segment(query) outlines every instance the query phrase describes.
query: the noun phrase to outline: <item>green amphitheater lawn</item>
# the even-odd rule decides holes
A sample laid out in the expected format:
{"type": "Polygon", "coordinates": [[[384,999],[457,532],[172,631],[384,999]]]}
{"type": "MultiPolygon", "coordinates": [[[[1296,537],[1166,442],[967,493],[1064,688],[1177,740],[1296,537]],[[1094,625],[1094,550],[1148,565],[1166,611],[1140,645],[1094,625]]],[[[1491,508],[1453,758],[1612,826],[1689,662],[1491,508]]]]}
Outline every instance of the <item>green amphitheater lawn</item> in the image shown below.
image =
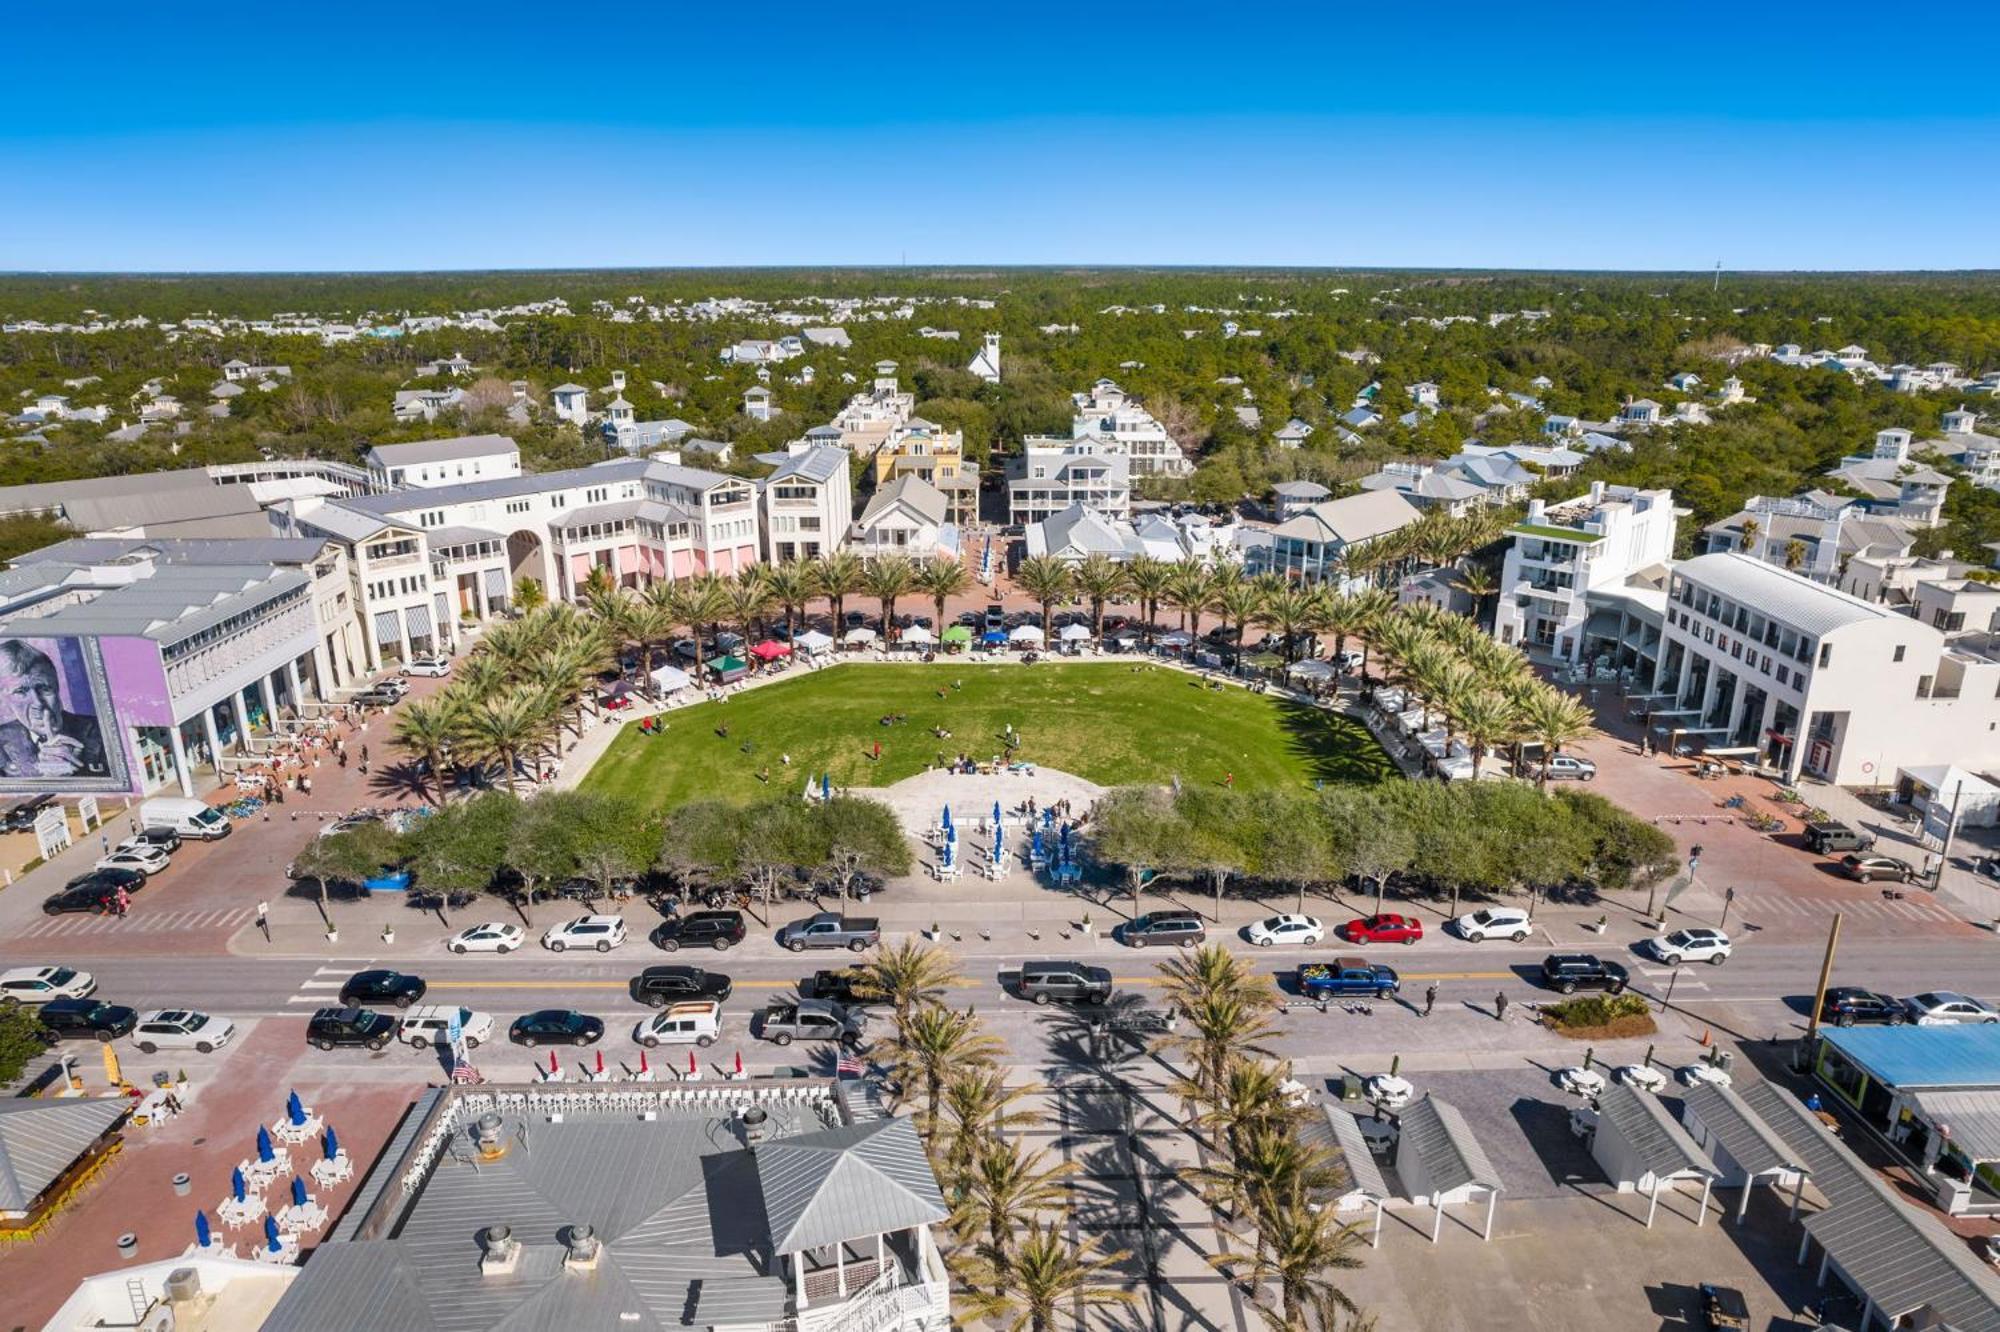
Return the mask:
{"type": "Polygon", "coordinates": [[[816,672],[666,714],[667,731],[650,737],[629,723],[584,781],[587,788],[632,796],[650,806],[668,807],[702,796],[744,801],[803,784],[809,774],[828,772],[836,786],[889,786],[961,751],[983,760],[1003,753],[1003,732],[1010,723],[1020,735],[1019,758],[1105,784],[1219,782],[1229,773],[1243,789],[1298,788],[1316,782],[1376,781],[1393,773],[1389,760],[1363,726],[1343,715],[1233,688],[1217,691],[1179,671],[1111,662],[997,667],[851,664],[816,672]],[[880,718],[903,713],[906,723],[884,727],[880,718]],[[931,735],[933,725],[953,732],[949,740],[931,735]],[[769,786],[757,777],[768,766],[769,786]]]}

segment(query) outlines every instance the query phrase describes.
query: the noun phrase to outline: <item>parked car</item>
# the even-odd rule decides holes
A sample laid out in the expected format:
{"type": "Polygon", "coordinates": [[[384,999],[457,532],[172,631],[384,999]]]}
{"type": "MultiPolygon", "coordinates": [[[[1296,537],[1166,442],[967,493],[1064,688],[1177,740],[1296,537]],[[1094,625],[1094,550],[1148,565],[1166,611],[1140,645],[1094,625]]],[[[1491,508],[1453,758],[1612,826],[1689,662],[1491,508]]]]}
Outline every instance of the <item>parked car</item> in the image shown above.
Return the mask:
{"type": "Polygon", "coordinates": [[[151,847],[117,848],[95,862],[94,868],[99,871],[130,871],[148,877],[168,867],[170,860],[167,852],[151,847]]]}
{"type": "Polygon", "coordinates": [[[1200,916],[1192,912],[1167,910],[1146,913],[1120,926],[1117,934],[1127,946],[1138,947],[1171,945],[1190,946],[1204,942],[1206,935],[1205,926],[1200,916]]]}
{"type": "Polygon", "coordinates": [[[397,1020],[365,1008],[348,1007],[318,1009],[309,1021],[306,1036],[308,1044],[323,1051],[330,1050],[338,1046],[361,1046],[378,1051],[384,1049],[395,1036],[397,1020]]]}
{"type": "Polygon", "coordinates": [[[790,1045],[794,1040],[835,1041],[847,1048],[858,1047],[865,1025],[865,1016],[828,1001],[802,999],[794,1003],[780,1001],[766,1008],[759,1016],[756,1035],[781,1046],[790,1045]]]}
{"type": "Polygon", "coordinates": [[[452,1019],[455,1015],[459,1023],[460,1035],[468,1050],[476,1048],[490,1038],[494,1023],[490,1014],[461,1007],[446,1005],[424,1005],[409,1009],[402,1014],[398,1027],[398,1038],[420,1050],[449,1044],[452,1019]]]}
{"type": "Polygon", "coordinates": [[[1566,996],[1580,989],[1592,989],[1614,994],[1622,993],[1629,985],[1629,973],[1622,965],[1599,958],[1591,954],[1576,953],[1572,954],[1549,954],[1542,962],[1540,974],[1542,983],[1566,996]]]}
{"type": "Polygon", "coordinates": [[[1918,875],[1914,867],[1896,857],[1877,853],[1853,853],[1842,857],[1838,864],[1841,872],[1847,877],[1863,884],[1879,879],[1908,883],[1918,875]]]}
{"type": "Polygon", "coordinates": [[[372,969],[356,973],[345,982],[340,991],[340,998],[343,1005],[362,1006],[370,1004],[385,1004],[406,1010],[423,997],[428,986],[420,977],[387,969],[372,969]]]}
{"type": "Polygon", "coordinates": [[[405,691],[388,688],[386,682],[362,691],[349,700],[354,706],[391,708],[404,697],[405,691]]]}
{"type": "Polygon", "coordinates": [[[694,1000],[726,1001],[734,990],[729,976],[688,965],[658,965],[646,968],[630,981],[629,990],[633,1000],[657,1009],[674,1002],[694,1000]]]}
{"type": "Polygon", "coordinates": [[[1489,907],[1462,915],[1454,919],[1451,927],[1462,937],[1473,942],[1480,942],[1490,937],[1505,938],[1517,943],[1525,941],[1533,930],[1532,922],[1524,909],[1512,907],[1489,907]]]}
{"type": "Polygon", "coordinates": [[[43,899],[42,910],[47,915],[78,913],[106,914],[116,910],[121,889],[114,884],[92,881],[87,877],[43,899]]]}
{"type": "Polygon", "coordinates": [[[1285,913],[1272,916],[1246,927],[1246,937],[1251,944],[1262,947],[1284,944],[1299,946],[1317,945],[1324,936],[1324,927],[1318,919],[1307,915],[1285,913]]]}
{"type": "Polygon", "coordinates": [[[1721,930],[1708,927],[1687,927],[1650,940],[1649,947],[1656,958],[1670,965],[1679,965],[1685,961],[1700,961],[1719,966],[1730,957],[1732,950],[1731,939],[1721,930]]]}
{"type": "Polygon", "coordinates": [[[1330,963],[1311,963],[1300,965],[1295,976],[1299,993],[1308,998],[1339,997],[1389,999],[1400,990],[1400,978],[1392,968],[1368,962],[1361,958],[1339,958],[1330,963]]]}
{"type": "Polygon", "coordinates": [[[162,1049],[192,1049],[205,1054],[228,1045],[237,1032],[233,1022],[193,1010],[154,1010],[140,1017],[132,1036],[133,1042],[142,1052],[150,1054],[162,1049]]]}
{"type": "Polygon", "coordinates": [[[0,818],[0,831],[11,832],[31,832],[40,813],[54,803],[54,797],[43,795],[23,799],[10,806],[0,818]]]}
{"type": "Polygon", "coordinates": [[[442,677],[449,674],[452,664],[449,657],[438,655],[416,657],[402,668],[402,675],[414,677],[442,677]]]}
{"type": "Polygon", "coordinates": [[[1836,820],[1807,823],[1804,833],[1809,848],[1816,854],[1825,855],[1838,852],[1871,850],[1877,841],[1873,835],[1860,832],[1836,820]]]}
{"type": "Polygon", "coordinates": [[[16,967],[0,973],[0,1000],[39,1005],[56,999],[86,998],[96,991],[96,982],[90,973],[64,966],[16,967]]]}
{"type": "Polygon", "coordinates": [[[1578,756],[1559,752],[1549,757],[1545,763],[1529,765],[1530,776],[1540,777],[1545,769],[1548,780],[1573,780],[1590,781],[1598,774],[1594,761],[1578,756]]]}
{"type": "Polygon", "coordinates": [[[113,850],[127,850],[148,847],[170,854],[179,850],[182,840],[180,834],[168,827],[155,827],[140,830],[117,844],[113,850]]]}
{"type": "Polygon", "coordinates": [[[132,1031],[138,1019],[135,1009],[90,998],[55,999],[42,1006],[39,1015],[40,1023],[52,1040],[93,1039],[107,1043],[132,1031]]]}
{"type": "Polygon", "coordinates": [[[1422,940],[1424,932],[1421,921],[1417,917],[1394,913],[1384,913],[1349,921],[1340,932],[1349,943],[1362,944],[1378,942],[1395,942],[1410,945],[1422,940]]]}
{"type": "Polygon", "coordinates": [[[801,998],[827,1000],[851,1008],[879,1001],[880,993],[875,986],[872,974],[867,968],[858,966],[837,970],[821,970],[799,982],[798,992],[801,998]]]}
{"type": "Polygon", "coordinates": [[[602,1019],[572,1010],[549,1009],[528,1013],[516,1019],[509,1029],[510,1040],[529,1048],[545,1044],[568,1044],[581,1047],[595,1044],[605,1034],[602,1019]]]}
{"type": "Polygon", "coordinates": [[[742,913],[732,910],[692,912],[685,916],[669,915],[652,931],[651,940],[654,946],[669,952],[685,947],[709,947],[719,951],[726,950],[746,937],[746,929],[742,913]]]}
{"type": "Polygon", "coordinates": [[[1365,661],[1365,655],[1359,650],[1345,650],[1329,658],[1337,671],[1342,674],[1349,674],[1359,669],[1365,661]]]}
{"type": "Polygon", "coordinates": [[[492,922],[469,927],[446,939],[446,946],[453,953],[462,955],[471,952],[489,952],[504,954],[522,947],[525,937],[524,931],[519,925],[503,922],[492,922]]]}
{"type": "Polygon", "coordinates": [[[663,1011],[643,1019],[638,1023],[634,1033],[634,1041],[650,1050],[662,1044],[693,1044],[703,1048],[712,1045],[720,1032],[720,1004],[711,1001],[692,1001],[672,1004],[663,1011]]]}
{"type": "Polygon", "coordinates": [[[1108,969],[1075,961],[1057,960],[1024,962],[1015,987],[1021,997],[1043,1005],[1053,1002],[1103,1004],[1109,1000],[1113,989],[1111,973],[1108,969]]]}
{"type": "Polygon", "coordinates": [[[1951,991],[1931,991],[1912,996],[1906,1003],[1915,1021],[1922,1025],[1937,1025],[1961,1023],[1976,1023],[1987,1024],[2000,1022],[2000,1009],[1984,1001],[1951,991]]]}
{"type": "Polygon", "coordinates": [[[541,940],[543,947],[558,954],[572,948],[592,948],[603,954],[625,943],[627,936],[626,925],[621,916],[592,914],[552,926],[544,932],[541,940]]]}
{"type": "Polygon", "coordinates": [[[66,884],[66,888],[77,888],[103,886],[115,890],[121,889],[129,894],[139,891],[147,882],[147,875],[139,870],[130,868],[96,868],[71,880],[66,884]]]}
{"type": "Polygon", "coordinates": [[[788,923],[777,932],[777,943],[791,951],[799,952],[809,948],[846,948],[858,952],[878,942],[880,937],[879,922],[874,918],[848,917],[836,912],[823,912],[799,921],[788,923]]]}
{"type": "Polygon", "coordinates": [[[1820,1010],[1820,1020],[1844,1027],[1865,1023],[1870,1024],[1901,1025],[1910,1019],[1908,1009],[1893,997],[1860,987],[1835,986],[1827,988],[1820,1010]]]}

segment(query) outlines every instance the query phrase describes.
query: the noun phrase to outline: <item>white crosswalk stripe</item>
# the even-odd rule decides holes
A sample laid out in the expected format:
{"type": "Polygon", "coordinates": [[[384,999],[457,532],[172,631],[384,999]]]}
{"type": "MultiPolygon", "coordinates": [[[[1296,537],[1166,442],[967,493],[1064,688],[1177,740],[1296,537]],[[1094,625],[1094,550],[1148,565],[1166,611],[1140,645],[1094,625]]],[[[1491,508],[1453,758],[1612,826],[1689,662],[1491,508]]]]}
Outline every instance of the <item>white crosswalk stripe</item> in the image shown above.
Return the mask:
{"type": "Polygon", "coordinates": [[[351,959],[351,966],[316,966],[312,977],[301,981],[298,993],[285,999],[287,1005],[337,1006],[339,1002],[338,991],[355,971],[365,969],[374,963],[374,958],[351,959]]]}
{"type": "Polygon", "coordinates": [[[1743,900],[1740,907],[1753,916],[1757,914],[1828,919],[1837,911],[1853,920],[1897,922],[1913,921],[1936,922],[1956,919],[1953,913],[1926,896],[1911,896],[1901,900],[1883,899],[1862,899],[1838,900],[1803,898],[1780,894],[1759,894],[1743,900]]]}
{"type": "Polygon", "coordinates": [[[78,914],[46,918],[18,931],[19,937],[36,938],[71,937],[118,933],[156,934],[239,926],[250,919],[253,913],[246,908],[151,912],[123,917],[78,914]]]}

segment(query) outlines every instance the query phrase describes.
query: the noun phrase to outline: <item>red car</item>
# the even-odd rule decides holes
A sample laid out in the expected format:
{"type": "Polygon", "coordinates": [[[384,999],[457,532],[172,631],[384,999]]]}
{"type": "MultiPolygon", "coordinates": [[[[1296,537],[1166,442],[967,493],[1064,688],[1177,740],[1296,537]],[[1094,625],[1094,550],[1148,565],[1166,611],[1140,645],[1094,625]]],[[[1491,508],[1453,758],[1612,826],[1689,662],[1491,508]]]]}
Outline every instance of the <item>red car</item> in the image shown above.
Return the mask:
{"type": "Polygon", "coordinates": [[[1342,933],[1349,942],[1360,944],[1375,942],[1399,942],[1413,945],[1423,937],[1423,928],[1420,919],[1393,913],[1385,913],[1369,917],[1352,920],[1342,927],[1342,933]]]}

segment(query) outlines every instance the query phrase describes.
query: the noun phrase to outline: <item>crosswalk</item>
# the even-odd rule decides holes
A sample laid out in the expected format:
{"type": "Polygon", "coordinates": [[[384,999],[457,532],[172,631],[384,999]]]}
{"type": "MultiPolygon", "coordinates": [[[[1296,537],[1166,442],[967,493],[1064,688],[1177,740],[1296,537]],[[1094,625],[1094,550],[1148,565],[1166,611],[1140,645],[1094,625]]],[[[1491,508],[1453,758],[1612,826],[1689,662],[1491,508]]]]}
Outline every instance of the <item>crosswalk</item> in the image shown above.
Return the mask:
{"type": "Polygon", "coordinates": [[[1762,913],[1796,921],[1808,918],[1826,920],[1837,911],[1852,920],[1904,923],[1916,922],[1933,923],[1958,921],[1958,917],[1927,894],[1907,896],[1900,900],[1881,898],[1834,899],[1757,893],[1745,897],[1739,906],[1753,916],[1762,913]]]}
{"type": "Polygon", "coordinates": [[[99,935],[163,934],[236,929],[250,921],[254,913],[250,908],[229,908],[158,911],[138,910],[123,918],[106,915],[76,914],[44,918],[23,927],[14,933],[20,938],[72,938],[99,935]]]}

